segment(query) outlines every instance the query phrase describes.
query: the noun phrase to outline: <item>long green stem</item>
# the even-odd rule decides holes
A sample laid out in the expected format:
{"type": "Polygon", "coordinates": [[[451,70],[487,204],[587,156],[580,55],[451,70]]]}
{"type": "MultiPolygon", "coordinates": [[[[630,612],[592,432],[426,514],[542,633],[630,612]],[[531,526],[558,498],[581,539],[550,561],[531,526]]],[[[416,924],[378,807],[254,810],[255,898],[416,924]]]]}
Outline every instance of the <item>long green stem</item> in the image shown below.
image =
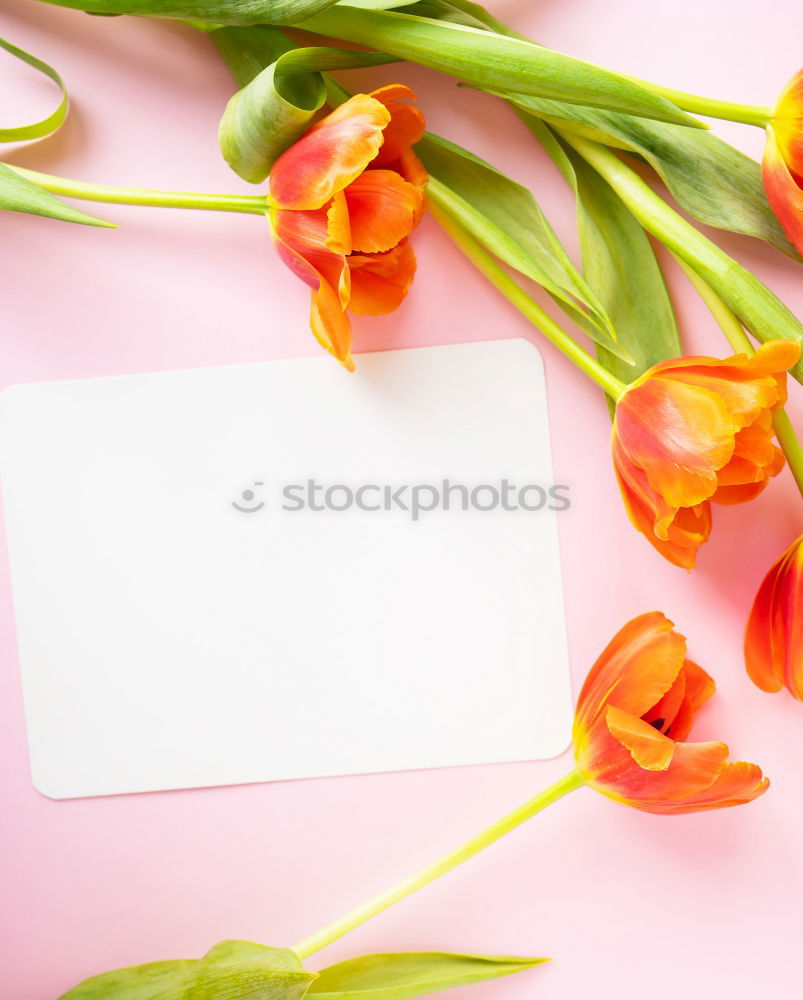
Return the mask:
{"type": "Polygon", "coordinates": [[[266,196],[244,196],[151,190],[97,185],[54,176],[7,164],[9,168],[54,194],[84,200],[117,204],[218,211],[263,215],[267,212],[266,196]]]}
{"type": "MultiPolygon", "coordinates": [[[[673,255],[707,306],[719,325],[732,348],[737,352],[753,355],[755,349],[738,318],[693,268],[677,256],[673,255]]],[[[803,449],[792,424],[785,410],[781,409],[774,415],[773,424],[778,441],[785,455],[789,468],[802,495],[803,495],[803,449]]]]}
{"type": "Polygon", "coordinates": [[[696,270],[674,252],[672,255],[704,302],[721,329],[732,348],[736,351],[750,355],[754,352],[753,346],[737,316],[722,300],[706,281],[700,276],[696,270]]]}
{"type": "Polygon", "coordinates": [[[295,945],[292,950],[302,959],[320,950],[381,912],[442,876],[496,842],[553,803],[584,784],[584,780],[578,772],[574,770],[561,779],[431,865],[380,894],[333,923],[295,945]]]}
{"type": "Polygon", "coordinates": [[[431,176],[427,191],[430,212],[453,241],[494,286],[572,362],[615,401],[625,392],[626,386],[572,339],[509,275],[499,263],[469,234],[456,217],[447,210],[441,198],[441,183],[431,176]]]}
{"type": "Polygon", "coordinates": [[[740,105],[736,103],[719,101],[690,94],[641,80],[628,77],[629,79],[655,94],[668,100],[683,110],[698,115],[766,128],[772,116],[772,109],[768,107],[740,105]]]}

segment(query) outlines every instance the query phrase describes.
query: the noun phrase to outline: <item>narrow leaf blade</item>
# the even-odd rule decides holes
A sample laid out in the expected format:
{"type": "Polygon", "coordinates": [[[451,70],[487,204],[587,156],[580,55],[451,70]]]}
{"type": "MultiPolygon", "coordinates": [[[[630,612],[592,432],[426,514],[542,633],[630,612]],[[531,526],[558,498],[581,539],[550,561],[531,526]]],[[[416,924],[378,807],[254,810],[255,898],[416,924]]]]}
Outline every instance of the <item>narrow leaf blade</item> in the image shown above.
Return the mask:
{"type": "Polygon", "coordinates": [[[35,123],[23,126],[0,128],[0,142],[10,142],[34,140],[50,135],[58,129],[66,118],[68,110],[68,98],[64,81],[53,67],[27,52],[0,37],[0,48],[37,70],[55,82],[61,92],[61,99],[56,109],[47,117],[35,123]]]}
{"type": "Polygon", "coordinates": [[[114,225],[89,215],[63,202],[54,195],[28,179],[23,177],[7,165],[0,163],[0,210],[5,210],[29,214],[84,225],[107,228],[116,228],[114,225]]]}
{"type": "Polygon", "coordinates": [[[627,364],[601,346],[597,345],[597,355],[604,366],[627,385],[658,361],[680,356],[683,352],[673,306],[659,265],[649,239],[640,224],[609,185],[579,157],[561,144],[541,122],[529,121],[530,127],[559,167],[575,191],[584,275],[609,310],[617,331],[618,343],[629,351],[633,364],[627,364]]]}
{"type": "Polygon", "coordinates": [[[486,981],[529,970],[548,960],[541,958],[524,958],[468,955],[431,952],[368,955],[343,962],[323,970],[310,988],[309,995],[317,1000],[407,1000],[448,989],[486,981]]]}
{"type": "Polygon", "coordinates": [[[146,964],[117,970],[91,977],[61,996],[58,1000],[182,1000],[184,989],[198,961],[192,960],[178,960],[146,964]]]}
{"type": "Polygon", "coordinates": [[[437,136],[429,134],[416,147],[416,151],[432,176],[448,189],[447,196],[452,198],[452,208],[459,211],[464,225],[483,245],[507,264],[541,285],[559,300],[588,311],[588,318],[606,340],[612,340],[613,326],[605,309],[575,267],[530,191],[466,150],[437,136]]]}
{"type": "Polygon", "coordinates": [[[484,88],[524,92],[542,97],[606,108],[696,127],[700,124],[672,104],[624,77],[523,40],[458,24],[392,11],[366,10],[337,6],[306,20],[304,28],[321,34],[356,42],[452,75],[484,88]]]}

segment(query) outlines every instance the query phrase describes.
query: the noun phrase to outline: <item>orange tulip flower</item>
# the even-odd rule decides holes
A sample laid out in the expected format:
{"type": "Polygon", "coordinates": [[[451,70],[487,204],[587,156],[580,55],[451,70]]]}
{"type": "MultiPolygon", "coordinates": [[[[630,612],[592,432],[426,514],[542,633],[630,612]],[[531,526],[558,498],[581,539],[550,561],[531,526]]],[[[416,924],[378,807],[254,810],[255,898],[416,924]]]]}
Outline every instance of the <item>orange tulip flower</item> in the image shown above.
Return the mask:
{"type": "Polygon", "coordinates": [[[787,85],[773,110],[767,129],[767,137],[762,166],[763,180],[767,196],[773,211],[797,250],[803,254],[803,69],[787,85]]]}
{"type": "Polygon", "coordinates": [[[777,341],[761,346],[752,357],[737,355],[723,361],[705,357],[686,357],[656,364],[630,386],[617,402],[612,441],[615,470],[628,515],[637,529],[673,564],[690,569],[694,564],[698,547],[709,537],[711,525],[710,503],[737,504],[754,498],[784,466],[783,454],[773,443],[772,415],[786,400],[785,371],[797,362],[801,350],[795,342],[777,341]]]}
{"type": "Polygon", "coordinates": [[[768,692],[778,692],[785,686],[796,699],[803,700],[803,535],[792,543],[770,569],[757,593],[747,626],[745,640],[745,657],[748,674],[759,688],[768,692]]]}
{"type": "Polygon", "coordinates": [[[311,328],[321,345],[351,371],[355,367],[350,355],[351,329],[346,310],[361,315],[382,315],[399,307],[415,274],[415,257],[406,239],[422,215],[427,174],[410,147],[423,136],[424,118],[412,102],[415,96],[405,85],[390,85],[368,94],[357,94],[314,125],[274,163],[270,177],[269,206],[273,236],[282,261],[312,289],[311,328]]]}
{"type": "Polygon", "coordinates": [[[626,625],[614,638],[591,669],[578,700],[573,735],[577,770],[588,785],[615,801],[652,813],[677,814],[736,805],[751,801],[766,791],[770,783],[756,764],[728,762],[729,748],[720,742],[685,743],[697,710],[714,691],[714,682],[704,670],[686,658],[686,640],[660,612],[641,615],[626,625]]]}

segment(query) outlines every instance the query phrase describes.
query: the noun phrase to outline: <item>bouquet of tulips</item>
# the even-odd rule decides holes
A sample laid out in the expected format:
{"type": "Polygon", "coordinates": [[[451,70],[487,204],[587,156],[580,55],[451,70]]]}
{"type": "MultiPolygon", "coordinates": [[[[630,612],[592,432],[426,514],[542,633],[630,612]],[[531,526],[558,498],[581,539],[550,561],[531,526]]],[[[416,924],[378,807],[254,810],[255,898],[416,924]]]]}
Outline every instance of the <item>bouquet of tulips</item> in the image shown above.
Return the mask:
{"type": "MultiPolygon", "coordinates": [[[[795,261],[803,251],[803,70],[793,77],[772,108],[746,106],[685,94],[557,53],[514,31],[469,0],[47,0],[91,14],[171,17],[206,35],[233,75],[233,94],[219,125],[220,153],[251,190],[241,195],[136,190],[69,180],[0,163],[0,207],[83,225],[109,225],[71,204],[75,200],[265,215],[276,251],[289,270],[310,288],[310,327],[321,346],[348,370],[354,370],[349,314],[375,316],[401,308],[415,275],[414,228],[428,211],[483,275],[609,398],[613,466],[628,517],[661,557],[689,571],[711,530],[713,507],[750,502],[787,464],[803,492],[803,452],[784,409],[787,374],[803,382],[803,325],[767,287],[688,220],[756,238],[795,261]],[[523,140],[542,144],[575,195],[583,266],[575,266],[531,192],[467,150],[429,132],[413,92],[402,82],[355,94],[331,73],[402,61],[416,62],[495,96],[521,119],[523,140]],[[726,358],[684,356],[675,315],[650,237],[668,248],[708,307],[733,352],[726,358]],[[719,139],[699,118],[727,119],[766,130],[766,148],[761,166],[719,139]],[[531,297],[528,282],[540,284],[567,317],[561,326],[531,297]],[[662,180],[683,216],[644,178],[662,180]]],[[[107,973],[78,985],[63,1000],[211,1000],[215,998],[294,999],[308,993],[355,1000],[399,1000],[529,969],[541,959],[423,953],[364,956],[312,974],[301,962],[338,937],[465,861],[567,793],[586,785],[612,800],[652,813],[675,814],[749,803],[769,788],[758,765],[730,761],[724,743],[687,741],[695,714],[715,688],[710,675],[686,657],[686,641],[663,615],[654,611],[624,625],[592,667],[578,700],[573,734],[575,770],[437,862],[286,951],[243,942],[223,942],[198,961],[165,962],[107,973]]],[[[762,582],[746,629],[745,662],[750,677],[764,691],[786,690],[803,701],[803,537],[792,542],[762,582]]],[[[68,111],[65,85],[54,68],[2,39],[2,47],[52,79],[63,93],[58,109],[42,123],[0,131],[0,140],[41,139],[58,128],[68,111]]]]}

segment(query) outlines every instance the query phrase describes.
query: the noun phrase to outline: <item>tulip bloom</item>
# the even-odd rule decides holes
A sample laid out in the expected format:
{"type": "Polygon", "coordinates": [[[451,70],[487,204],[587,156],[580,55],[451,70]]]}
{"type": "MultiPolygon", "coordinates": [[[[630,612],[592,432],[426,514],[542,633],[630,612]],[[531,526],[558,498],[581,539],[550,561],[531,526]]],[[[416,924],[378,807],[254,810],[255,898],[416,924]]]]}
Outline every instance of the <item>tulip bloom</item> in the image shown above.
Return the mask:
{"type": "Polygon", "coordinates": [[[346,310],[361,315],[382,315],[399,307],[415,274],[415,257],[406,239],[422,215],[427,174],[410,147],[423,136],[424,118],[412,102],[414,93],[400,84],[352,97],[312,127],[276,161],[270,174],[269,212],[274,240],[282,261],[312,289],[311,328],[321,345],[351,371],[355,367],[350,355],[351,329],[346,310]]]}
{"type": "Polygon", "coordinates": [[[748,674],[757,686],[765,692],[778,692],[784,685],[795,698],[803,701],[803,535],[792,543],[771,568],[761,584],[752,608],[745,635],[745,657],[748,674]]]}
{"type": "Polygon", "coordinates": [[[803,254],[803,69],[787,85],[773,110],[767,129],[767,138],[762,166],[763,180],[767,196],[774,213],[797,250],[803,254]]]}
{"type": "Polygon", "coordinates": [[[714,691],[714,682],[704,670],[686,658],[686,641],[663,615],[655,611],[632,620],[614,638],[591,669],[579,697],[573,735],[577,769],[588,785],[615,801],[652,813],[677,814],[748,803],[765,792],[770,784],[756,764],[728,762],[729,748],[721,742],[685,743],[697,710],[714,691]]]}
{"type": "Polygon", "coordinates": [[[617,401],[612,441],[615,470],[628,515],[636,528],[673,564],[690,569],[694,564],[698,547],[710,536],[712,502],[730,505],[744,502],[758,495],[784,465],[783,453],[773,444],[772,414],[786,402],[785,371],[797,362],[801,349],[792,342],[776,341],[761,346],[751,358],[741,354],[722,361],[705,357],[686,357],[656,364],[630,386],[617,401]]]}

